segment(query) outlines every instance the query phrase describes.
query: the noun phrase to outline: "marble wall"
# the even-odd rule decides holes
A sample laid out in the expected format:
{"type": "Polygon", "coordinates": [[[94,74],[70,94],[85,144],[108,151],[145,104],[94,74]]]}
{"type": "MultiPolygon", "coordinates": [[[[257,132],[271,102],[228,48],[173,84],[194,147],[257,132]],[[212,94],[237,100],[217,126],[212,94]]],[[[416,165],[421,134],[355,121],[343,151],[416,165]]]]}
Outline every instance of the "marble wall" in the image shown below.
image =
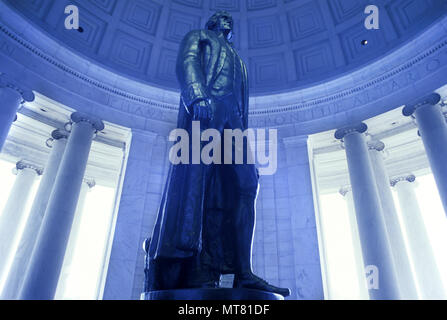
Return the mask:
{"type": "Polygon", "coordinates": [[[115,231],[103,297],[105,299],[138,299],[143,287],[143,279],[144,253],[142,247],[143,240],[151,233],[156,216],[156,212],[160,201],[162,188],[164,183],[167,164],[166,143],[166,138],[144,131],[132,130],[132,140],[128,157],[115,231]]]}
{"type": "Polygon", "coordinates": [[[260,191],[257,206],[257,215],[253,257],[254,269],[257,274],[274,284],[291,288],[293,294],[287,299],[323,299],[322,277],[321,273],[317,232],[315,218],[310,170],[307,146],[307,137],[285,138],[278,146],[278,170],[273,176],[262,176],[260,182],[260,191]]]}
{"type": "Polygon", "coordinates": [[[144,214],[139,234],[139,241],[140,245],[138,249],[136,265],[135,266],[132,292],[131,299],[139,299],[143,290],[144,274],[144,260],[145,254],[142,248],[142,244],[145,239],[152,236],[153,229],[158,212],[169,166],[168,156],[169,148],[171,145],[164,136],[159,135],[155,140],[152,149],[152,155],[150,160],[151,166],[149,173],[149,182],[147,186],[146,199],[144,210],[144,214]]]}

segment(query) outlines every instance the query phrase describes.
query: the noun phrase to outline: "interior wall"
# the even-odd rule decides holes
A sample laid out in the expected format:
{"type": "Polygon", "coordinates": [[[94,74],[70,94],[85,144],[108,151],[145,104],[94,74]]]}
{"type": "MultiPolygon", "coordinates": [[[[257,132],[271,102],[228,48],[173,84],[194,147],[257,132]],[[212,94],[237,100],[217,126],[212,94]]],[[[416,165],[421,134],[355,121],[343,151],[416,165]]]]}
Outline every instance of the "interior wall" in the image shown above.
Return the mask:
{"type": "MultiPolygon", "coordinates": [[[[307,136],[298,138],[287,138],[287,142],[280,141],[278,145],[278,169],[274,175],[261,176],[257,207],[256,226],[253,245],[253,266],[256,274],[273,284],[290,288],[293,294],[287,299],[323,299],[323,292],[317,233],[313,200],[307,145],[307,136]]],[[[144,252],[141,247],[144,239],[151,236],[168,170],[168,154],[170,145],[164,136],[152,136],[148,137],[143,133],[134,131],[131,145],[124,183],[107,278],[103,299],[139,299],[143,288],[144,274],[144,252]]]]}

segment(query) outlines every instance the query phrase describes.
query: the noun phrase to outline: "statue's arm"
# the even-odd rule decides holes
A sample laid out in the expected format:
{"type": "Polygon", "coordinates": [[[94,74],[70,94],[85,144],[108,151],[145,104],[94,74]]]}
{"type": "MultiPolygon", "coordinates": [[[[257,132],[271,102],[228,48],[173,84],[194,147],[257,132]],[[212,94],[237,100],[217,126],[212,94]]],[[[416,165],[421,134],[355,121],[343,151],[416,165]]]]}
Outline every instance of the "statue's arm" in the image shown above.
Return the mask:
{"type": "Polygon", "coordinates": [[[209,97],[206,86],[204,68],[202,65],[202,45],[206,40],[201,30],[195,30],[188,33],[181,42],[177,59],[176,70],[177,76],[181,89],[181,95],[186,108],[188,109],[193,105],[201,101],[208,101],[209,97]]]}

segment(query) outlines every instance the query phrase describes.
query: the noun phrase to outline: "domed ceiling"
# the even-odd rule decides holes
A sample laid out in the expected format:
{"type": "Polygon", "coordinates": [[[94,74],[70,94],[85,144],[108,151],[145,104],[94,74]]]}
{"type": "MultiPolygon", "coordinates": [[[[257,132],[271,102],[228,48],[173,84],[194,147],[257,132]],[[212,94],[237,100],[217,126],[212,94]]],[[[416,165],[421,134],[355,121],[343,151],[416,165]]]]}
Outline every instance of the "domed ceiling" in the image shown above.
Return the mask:
{"type": "Polygon", "coordinates": [[[446,14],[447,2],[440,0],[221,0],[2,0],[55,38],[85,57],[113,71],[156,86],[169,89],[178,89],[175,73],[175,62],[179,43],[188,31],[202,27],[213,12],[220,9],[230,11],[235,21],[235,45],[248,67],[252,95],[261,95],[293,90],[321,82],[363,66],[396,48],[412,38],[441,16],[446,14]],[[81,30],[65,30],[64,25],[64,7],[69,4],[78,5],[81,30]],[[364,27],[365,7],[373,3],[379,7],[380,30],[368,30],[364,27]]]}

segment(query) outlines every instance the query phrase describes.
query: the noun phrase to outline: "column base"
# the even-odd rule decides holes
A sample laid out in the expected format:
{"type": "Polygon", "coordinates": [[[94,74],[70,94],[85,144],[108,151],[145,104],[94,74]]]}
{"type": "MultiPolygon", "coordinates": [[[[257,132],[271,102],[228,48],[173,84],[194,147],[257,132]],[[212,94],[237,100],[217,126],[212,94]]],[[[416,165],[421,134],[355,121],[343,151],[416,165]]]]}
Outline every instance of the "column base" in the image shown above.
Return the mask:
{"type": "Polygon", "coordinates": [[[179,289],[145,292],[141,294],[141,300],[284,300],[284,297],[278,294],[260,290],[239,288],[238,289],[228,288],[197,288],[193,289],[179,289]]]}

